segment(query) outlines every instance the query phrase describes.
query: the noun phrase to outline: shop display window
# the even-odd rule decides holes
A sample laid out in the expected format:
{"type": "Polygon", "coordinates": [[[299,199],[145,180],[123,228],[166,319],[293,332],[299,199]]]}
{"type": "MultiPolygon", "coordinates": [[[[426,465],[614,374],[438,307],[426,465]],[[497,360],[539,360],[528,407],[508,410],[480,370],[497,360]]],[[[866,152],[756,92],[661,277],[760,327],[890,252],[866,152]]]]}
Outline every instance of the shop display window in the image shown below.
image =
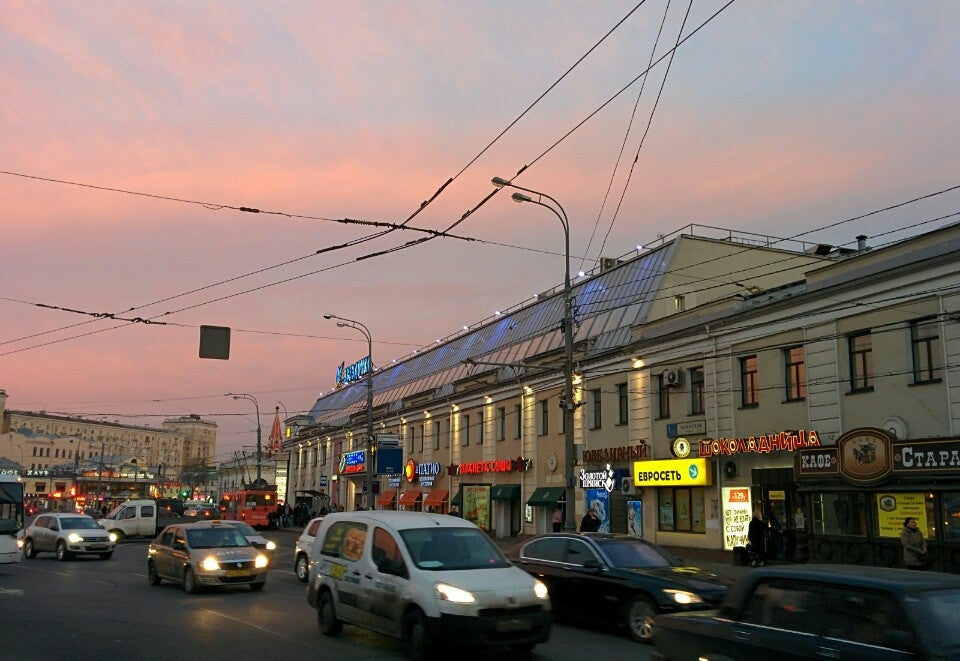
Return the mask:
{"type": "Polygon", "coordinates": [[[816,534],[854,536],[862,537],[866,536],[866,501],[863,493],[820,493],[813,496],[813,532],[816,534]]]}
{"type": "MultiPolygon", "coordinates": [[[[945,541],[960,541],[960,492],[946,492],[942,494],[943,512],[944,517],[943,526],[943,535],[945,541]]],[[[933,518],[928,516],[928,520],[933,520],[933,518]]],[[[928,539],[931,536],[927,534],[928,539]]]]}
{"type": "Polygon", "coordinates": [[[705,494],[703,488],[659,488],[658,522],[659,530],[664,531],[688,532],[705,534],[705,494]]]}

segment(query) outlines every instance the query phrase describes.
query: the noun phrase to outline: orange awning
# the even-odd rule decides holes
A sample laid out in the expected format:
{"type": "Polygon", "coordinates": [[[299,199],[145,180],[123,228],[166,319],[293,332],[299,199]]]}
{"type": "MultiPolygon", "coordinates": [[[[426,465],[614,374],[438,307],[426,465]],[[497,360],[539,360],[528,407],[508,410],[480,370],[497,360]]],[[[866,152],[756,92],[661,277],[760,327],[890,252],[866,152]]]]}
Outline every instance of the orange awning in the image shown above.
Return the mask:
{"type": "Polygon", "coordinates": [[[423,507],[431,506],[436,507],[440,507],[447,498],[448,494],[447,490],[436,489],[431,491],[423,498],[423,507]]]}
{"type": "Polygon", "coordinates": [[[399,502],[400,505],[411,506],[415,504],[417,500],[421,497],[422,492],[419,490],[408,490],[401,495],[399,502]]]}
{"type": "Polygon", "coordinates": [[[378,497],[377,502],[378,505],[390,505],[393,501],[396,496],[397,492],[396,490],[382,492],[378,497]]]}

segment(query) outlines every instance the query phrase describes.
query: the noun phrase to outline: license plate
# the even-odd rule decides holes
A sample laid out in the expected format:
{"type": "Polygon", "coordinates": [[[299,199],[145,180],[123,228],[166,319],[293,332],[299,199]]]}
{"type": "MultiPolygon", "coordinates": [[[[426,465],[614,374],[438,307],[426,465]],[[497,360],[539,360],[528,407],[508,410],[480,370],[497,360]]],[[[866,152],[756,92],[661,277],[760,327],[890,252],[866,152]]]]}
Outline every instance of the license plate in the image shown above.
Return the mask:
{"type": "Polygon", "coordinates": [[[107,546],[103,545],[93,545],[89,547],[92,550],[106,550],[107,546]]]}
{"type": "Polygon", "coordinates": [[[225,575],[228,577],[235,577],[242,576],[246,575],[246,572],[242,570],[226,570],[225,575]]]}
{"type": "Polygon", "coordinates": [[[530,624],[527,620],[519,618],[510,618],[506,619],[498,620],[496,624],[496,630],[500,632],[511,632],[525,630],[530,628],[530,624]]]}

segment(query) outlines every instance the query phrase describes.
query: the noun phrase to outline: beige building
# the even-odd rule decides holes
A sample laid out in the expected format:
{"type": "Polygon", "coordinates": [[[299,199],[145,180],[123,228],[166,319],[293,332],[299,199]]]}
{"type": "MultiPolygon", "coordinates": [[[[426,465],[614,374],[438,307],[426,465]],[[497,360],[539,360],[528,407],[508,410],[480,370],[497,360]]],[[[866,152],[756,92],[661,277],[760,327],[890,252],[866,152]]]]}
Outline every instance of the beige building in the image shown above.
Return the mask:
{"type": "Polygon", "coordinates": [[[26,492],[37,497],[48,493],[68,491],[75,483],[74,478],[82,473],[96,473],[102,486],[104,473],[135,484],[146,481],[158,484],[161,490],[176,493],[183,470],[192,466],[212,464],[216,446],[216,424],[193,415],[165,420],[162,429],[132,426],[35,412],[8,410],[7,393],[0,389],[0,455],[21,464],[26,482],[26,492]]]}

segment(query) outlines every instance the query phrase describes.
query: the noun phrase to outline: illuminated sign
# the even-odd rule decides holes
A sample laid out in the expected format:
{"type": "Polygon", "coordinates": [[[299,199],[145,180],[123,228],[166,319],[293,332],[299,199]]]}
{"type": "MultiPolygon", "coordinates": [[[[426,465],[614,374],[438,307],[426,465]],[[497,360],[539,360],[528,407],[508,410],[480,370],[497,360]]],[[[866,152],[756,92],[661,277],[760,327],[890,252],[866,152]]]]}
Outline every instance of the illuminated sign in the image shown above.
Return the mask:
{"type": "Polygon", "coordinates": [[[581,469],[579,477],[580,487],[584,489],[603,489],[608,493],[612,491],[615,483],[614,476],[614,472],[611,468],[610,464],[607,464],[605,470],[597,471],[588,471],[581,469]]]}
{"type": "Polygon", "coordinates": [[[786,431],[775,434],[763,435],[757,437],[705,439],[699,440],[699,456],[705,458],[720,455],[731,455],[745,453],[757,453],[764,454],[781,450],[791,451],[807,448],[822,447],[817,431],[798,430],[800,431],[786,431]]]}
{"type": "Polygon", "coordinates": [[[370,372],[370,356],[367,356],[346,367],[344,362],[337,367],[336,376],[336,383],[338,387],[342,386],[360,379],[365,375],[370,372]]]}
{"type": "Polygon", "coordinates": [[[748,541],[748,531],[750,522],[752,518],[752,511],[749,487],[724,487],[722,491],[723,513],[723,550],[732,550],[738,546],[745,547],[748,541]]]}
{"type": "Polygon", "coordinates": [[[420,481],[421,486],[428,487],[432,486],[435,480],[442,472],[443,468],[441,464],[437,462],[419,463],[409,458],[404,467],[404,476],[408,482],[420,481]]]}
{"type": "Polygon", "coordinates": [[[649,447],[644,439],[639,444],[632,446],[626,446],[610,448],[605,448],[589,450],[583,450],[582,455],[582,461],[587,462],[610,462],[623,460],[649,458],[649,447]]]}
{"type": "Polygon", "coordinates": [[[356,451],[341,453],[339,461],[339,473],[347,475],[364,473],[366,469],[365,462],[365,450],[358,450],[356,451]]]}
{"type": "Polygon", "coordinates": [[[633,469],[634,484],[638,487],[647,486],[704,486],[712,483],[709,465],[706,459],[684,459],[643,461],[633,462],[633,469]]]}
{"type": "Polygon", "coordinates": [[[497,460],[454,464],[448,465],[447,470],[449,475],[460,475],[507,472],[524,472],[528,470],[530,466],[530,461],[521,456],[514,459],[497,460]]]}

